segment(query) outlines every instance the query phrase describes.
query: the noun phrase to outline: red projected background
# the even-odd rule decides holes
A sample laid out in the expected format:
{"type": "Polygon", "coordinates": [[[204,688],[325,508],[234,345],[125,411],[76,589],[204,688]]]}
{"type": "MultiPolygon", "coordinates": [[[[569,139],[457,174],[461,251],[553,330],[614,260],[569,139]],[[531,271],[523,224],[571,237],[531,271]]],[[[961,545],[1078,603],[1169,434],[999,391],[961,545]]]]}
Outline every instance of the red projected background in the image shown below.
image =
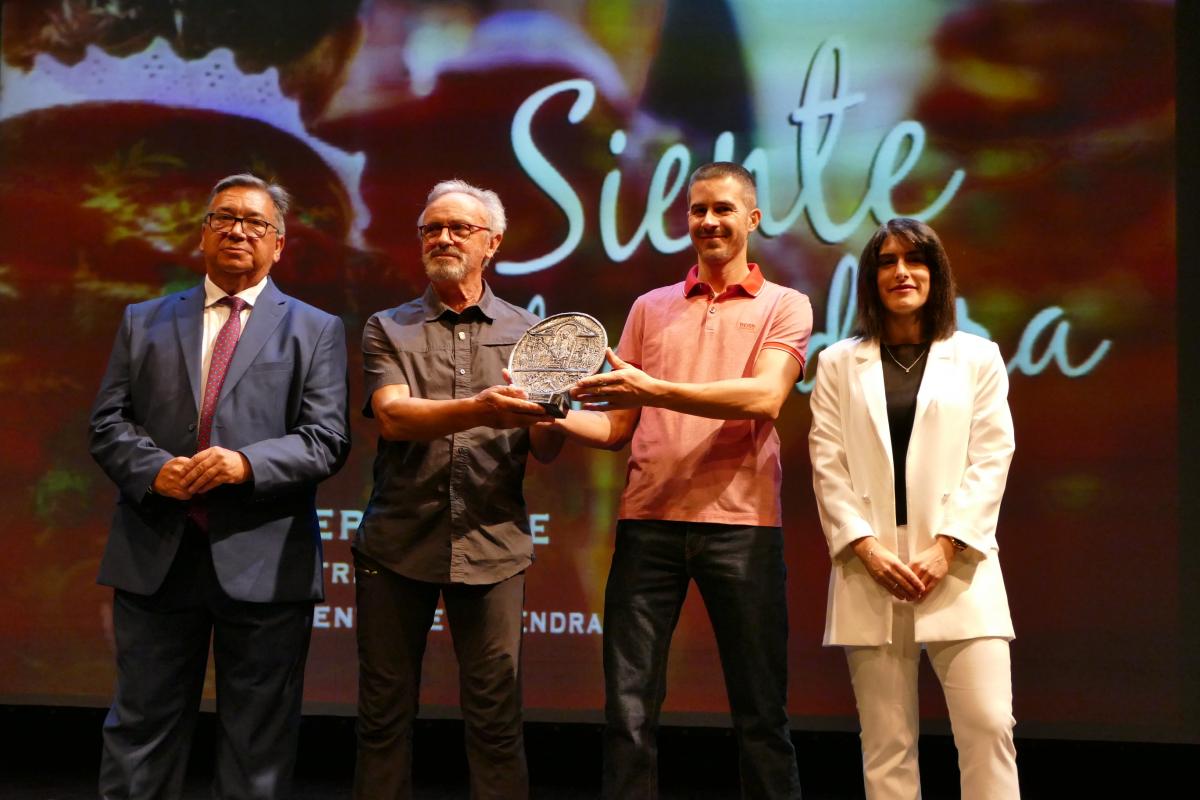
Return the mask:
{"type": "MultiPolygon", "coordinates": [[[[732,158],[756,172],[765,222],[750,251],[771,279],[809,294],[817,317],[811,354],[852,331],[855,256],[878,221],[901,213],[929,219],[947,242],[962,292],[961,326],[996,339],[1009,364],[1018,445],[998,534],[1018,636],[1013,648],[1018,733],[1181,741],[1195,736],[1184,721],[1179,568],[1173,7],[1166,2],[988,2],[887,5],[875,2],[555,2],[181,3],[34,0],[3,4],[0,105],[0,433],[5,580],[0,583],[0,702],[107,703],[113,679],[109,591],[93,584],[115,490],[86,455],[87,416],[123,306],[195,284],[203,271],[197,247],[207,189],[222,175],[249,170],[278,179],[297,195],[284,258],[272,273],[284,291],[342,316],[353,343],[370,313],[417,296],[424,286],[413,225],[432,183],[456,176],[499,191],[511,223],[490,281],[498,295],[540,313],[591,312],[616,336],[636,295],[682,278],[690,263],[681,191],[687,174],[700,162],[732,158]]],[[[569,448],[552,467],[531,466],[526,488],[537,555],[527,590],[525,697],[531,719],[597,719],[602,702],[602,598],[626,456],[569,448]]],[[[854,714],[843,655],[820,647],[828,563],[809,484],[807,383],[799,384],[781,419],[791,622],[791,710],[798,726],[846,727],[854,714]]],[[[349,543],[369,492],[373,426],[356,414],[351,461],[320,491],[328,600],[318,608],[307,682],[308,709],[353,713],[356,662],[349,543]]],[[[719,721],[727,709],[716,650],[701,603],[690,597],[674,639],[666,710],[679,722],[719,721]]],[[[458,692],[451,643],[439,617],[431,634],[422,700],[429,714],[453,713],[458,692]]],[[[352,345],[352,408],[362,408],[361,359],[352,345]]],[[[926,716],[944,718],[938,692],[924,691],[926,716]]]]}

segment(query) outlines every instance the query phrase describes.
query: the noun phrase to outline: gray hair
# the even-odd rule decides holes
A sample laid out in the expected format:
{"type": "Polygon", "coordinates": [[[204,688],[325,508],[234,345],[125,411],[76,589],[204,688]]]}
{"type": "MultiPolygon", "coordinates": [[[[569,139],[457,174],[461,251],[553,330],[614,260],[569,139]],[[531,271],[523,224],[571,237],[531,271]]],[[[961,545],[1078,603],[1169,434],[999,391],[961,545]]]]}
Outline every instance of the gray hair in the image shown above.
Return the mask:
{"type": "Polygon", "coordinates": [[[237,187],[249,187],[257,189],[267,194],[271,199],[276,211],[276,224],[280,236],[285,235],[285,217],[290,207],[291,197],[285,188],[279,184],[265,181],[250,173],[241,173],[228,176],[218,181],[211,191],[208,201],[209,208],[217,195],[226,190],[237,187]]]}
{"type": "MultiPolygon", "coordinates": [[[[506,229],[506,213],[497,193],[491,190],[481,188],[459,179],[452,179],[438,182],[430,192],[426,199],[426,207],[444,195],[456,193],[468,195],[478,200],[486,209],[489,220],[488,226],[493,233],[503,234],[506,229]]],[[[424,209],[419,220],[423,217],[424,209]]]]}

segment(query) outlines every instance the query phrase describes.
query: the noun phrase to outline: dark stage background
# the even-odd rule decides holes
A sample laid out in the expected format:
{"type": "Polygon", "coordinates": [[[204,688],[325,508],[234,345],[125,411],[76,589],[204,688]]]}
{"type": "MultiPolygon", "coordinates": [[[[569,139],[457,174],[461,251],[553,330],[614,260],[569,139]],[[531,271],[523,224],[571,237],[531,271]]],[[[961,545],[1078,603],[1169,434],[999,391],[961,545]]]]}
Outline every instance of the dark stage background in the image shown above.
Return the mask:
{"type": "MultiPolygon", "coordinates": [[[[272,273],[285,291],[342,316],[353,342],[368,315],[422,291],[415,218],[432,183],[455,175],[499,191],[511,224],[490,281],[499,295],[544,314],[581,309],[600,318],[615,338],[636,295],[682,277],[690,262],[681,190],[689,169],[714,157],[741,160],[757,173],[765,221],[751,248],[769,278],[809,294],[817,315],[811,354],[852,330],[855,256],[877,221],[900,213],[929,219],[947,242],[962,290],[961,326],[996,339],[1009,363],[1018,448],[1001,517],[1002,556],[1018,634],[1013,651],[1018,732],[1024,736],[1197,742],[1194,599],[1196,544],[1182,536],[1180,474],[1180,397],[1196,397],[1179,379],[1181,336],[1176,263],[1175,7],[1169,2],[832,2],[575,0],[560,2],[291,2],[29,0],[3,3],[0,69],[0,499],[5,578],[0,584],[0,704],[105,705],[111,688],[110,591],[93,585],[114,490],[86,454],[86,418],[123,305],[195,284],[203,270],[196,247],[207,188],[220,176],[248,169],[280,180],[297,194],[283,262],[272,273]]],[[[601,705],[600,642],[602,597],[625,455],[570,449],[551,467],[531,467],[527,488],[538,561],[528,577],[525,698],[532,720],[596,721],[601,705]]],[[[808,383],[799,384],[781,419],[791,614],[791,710],[798,728],[849,729],[854,705],[841,652],[820,648],[828,564],[812,498],[807,453],[808,383]]],[[[319,609],[306,690],[310,713],[353,713],[355,658],[349,540],[369,493],[372,427],[356,414],[352,459],[321,491],[328,599],[319,609]]],[[[699,600],[691,597],[674,640],[667,708],[676,723],[722,722],[727,708],[714,643],[699,600]]],[[[432,632],[422,697],[428,714],[453,715],[458,690],[450,641],[439,620],[432,632]]],[[[938,691],[923,692],[923,714],[944,719],[938,691]]],[[[352,407],[362,403],[357,346],[352,348],[352,407]]]]}

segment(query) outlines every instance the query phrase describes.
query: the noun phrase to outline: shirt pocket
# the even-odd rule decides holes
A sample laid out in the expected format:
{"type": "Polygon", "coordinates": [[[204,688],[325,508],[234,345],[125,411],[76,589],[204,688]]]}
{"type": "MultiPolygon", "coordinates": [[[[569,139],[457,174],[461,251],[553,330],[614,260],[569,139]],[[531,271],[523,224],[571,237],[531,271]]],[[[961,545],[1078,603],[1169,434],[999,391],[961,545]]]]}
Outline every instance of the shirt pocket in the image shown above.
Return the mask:
{"type": "Polygon", "coordinates": [[[474,354],[473,372],[477,382],[481,382],[481,388],[493,385],[506,384],[502,371],[508,367],[511,356],[520,337],[508,334],[504,335],[481,336],[474,354]]]}
{"type": "Polygon", "coordinates": [[[364,356],[364,367],[367,377],[367,401],[376,388],[395,384],[408,386],[410,395],[417,398],[439,398],[450,380],[448,361],[443,353],[431,345],[424,326],[388,329],[388,339],[393,352],[364,356]]]}
{"type": "Polygon", "coordinates": [[[394,348],[399,352],[417,354],[429,352],[430,348],[424,329],[404,330],[398,333],[393,332],[388,335],[394,348]]]}

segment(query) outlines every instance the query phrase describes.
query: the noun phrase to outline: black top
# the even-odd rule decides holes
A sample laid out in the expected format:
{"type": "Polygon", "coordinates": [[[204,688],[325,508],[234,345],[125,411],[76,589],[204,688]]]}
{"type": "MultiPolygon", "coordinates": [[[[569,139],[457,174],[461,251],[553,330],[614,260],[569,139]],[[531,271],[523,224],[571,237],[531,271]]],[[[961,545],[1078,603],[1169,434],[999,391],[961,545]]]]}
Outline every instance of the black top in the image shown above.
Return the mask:
{"type": "Polygon", "coordinates": [[[894,475],[895,513],[897,525],[907,525],[906,461],[908,447],[914,423],[917,397],[928,358],[929,343],[892,345],[880,343],[890,437],[892,448],[894,475]],[[907,372],[901,365],[911,368],[907,372]]]}
{"type": "MultiPolygon", "coordinates": [[[[379,441],[374,467],[374,487],[353,547],[407,578],[434,583],[490,584],[504,580],[531,565],[532,544],[522,486],[530,439],[527,429],[497,429],[481,426],[445,435],[430,441],[379,441]]],[[[422,297],[372,316],[364,330],[363,353],[366,386],[364,412],[370,417],[373,391],[388,385],[407,385],[413,398],[448,399],[469,397],[489,386],[505,383],[502,372],[518,339],[539,318],[494,296],[486,282],[480,302],[457,313],[445,306],[430,286],[422,297]]]]}

